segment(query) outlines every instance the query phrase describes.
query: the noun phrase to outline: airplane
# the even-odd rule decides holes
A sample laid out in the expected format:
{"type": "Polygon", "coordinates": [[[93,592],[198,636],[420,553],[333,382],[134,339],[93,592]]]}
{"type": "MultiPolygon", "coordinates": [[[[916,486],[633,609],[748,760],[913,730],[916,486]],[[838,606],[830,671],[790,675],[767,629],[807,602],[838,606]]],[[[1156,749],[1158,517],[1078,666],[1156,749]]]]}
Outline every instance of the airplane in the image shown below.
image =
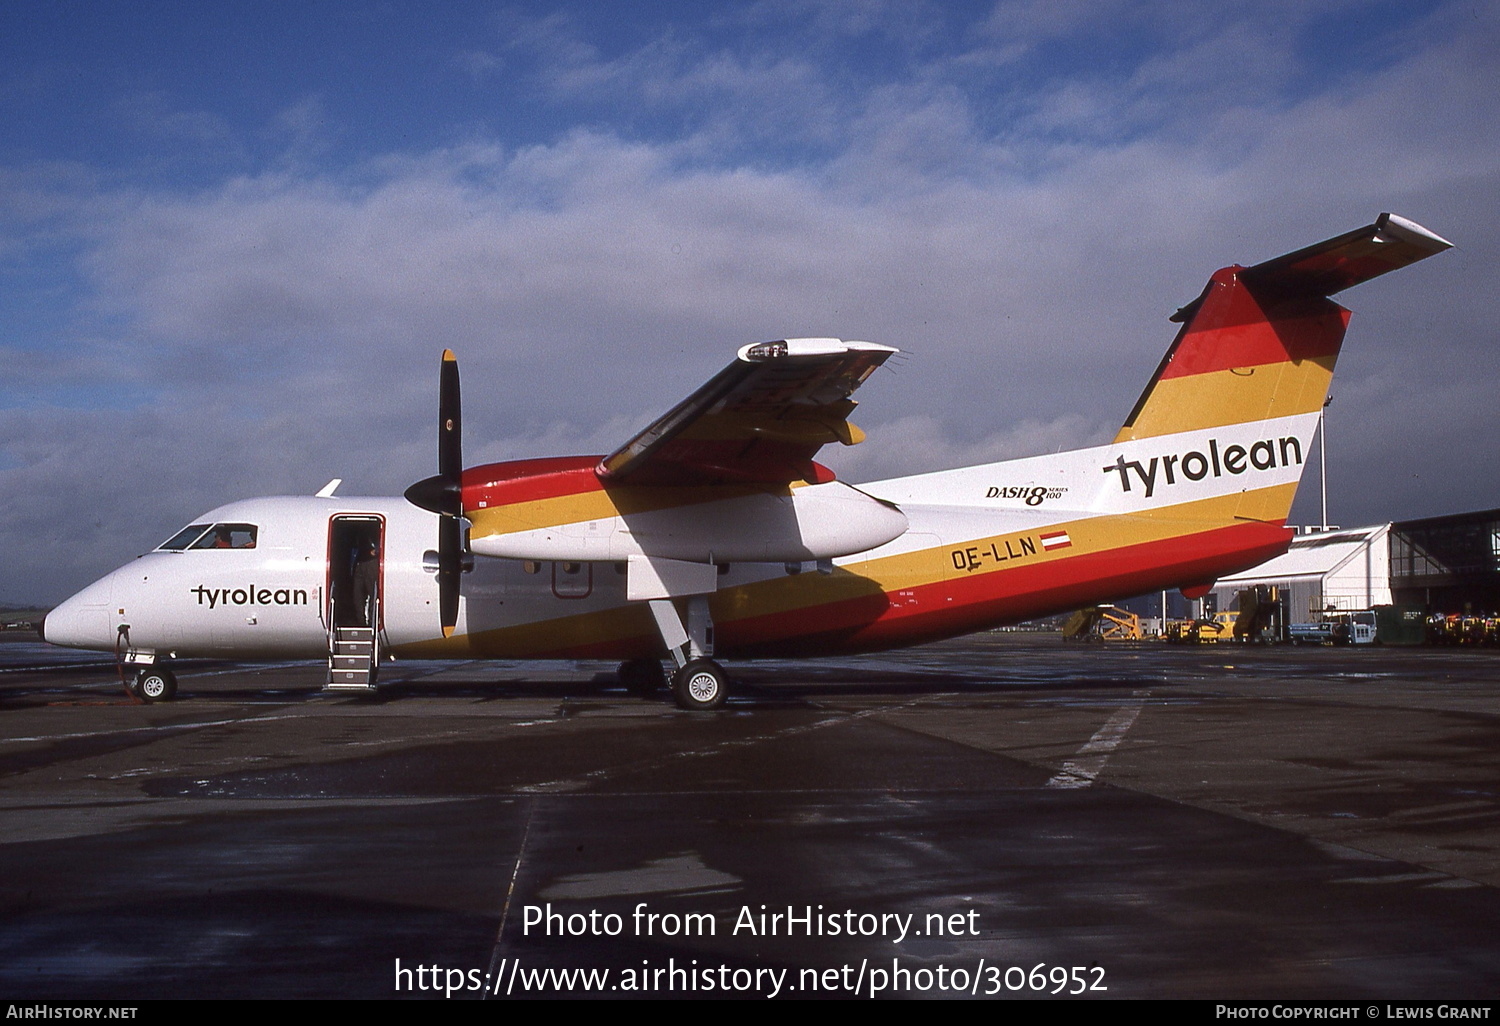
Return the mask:
{"type": "Polygon", "coordinates": [[[800,337],[743,346],[726,369],[611,453],[463,466],[458,364],[450,350],[440,361],[438,472],[394,498],[340,497],[337,479],[313,496],[276,496],[231,503],[205,513],[161,545],[82,590],[48,613],[41,630],[52,644],[114,652],[131,693],[146,703],[174,698],[173,658],[328,659],[330,688],[374,689],[380,665],[392,659],[618,659],[620,681],[643,696],[668,686],[682,709],[715,710],[726,702],[730,683],[720,659],[809,657],[883,650],[957,636],[1169,587],[1198,598],[1219,578],[1286,552],[1294,533],[1286,523],[1351,314],[1327,297],[1452,246],[1413,221],[1384,212],[1370,225],[1260,264],[1223,267],[1171,320],[1182,327],[1113,441],[1083,449],[851,486],[813,458],[824,445],[860,443],[851,394],[898,350],[870,342],[800,337]]]}

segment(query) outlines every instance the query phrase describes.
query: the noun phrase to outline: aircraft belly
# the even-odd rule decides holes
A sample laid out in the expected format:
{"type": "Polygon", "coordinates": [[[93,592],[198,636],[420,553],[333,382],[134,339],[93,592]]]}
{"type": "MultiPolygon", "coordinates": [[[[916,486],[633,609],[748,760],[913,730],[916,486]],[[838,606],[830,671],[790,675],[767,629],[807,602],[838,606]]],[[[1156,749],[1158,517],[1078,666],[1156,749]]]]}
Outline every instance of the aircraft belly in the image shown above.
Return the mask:
{"type": "Polygon", "coordinates": [[[457,632],[450,639],[439,638],[435,608],[427,616],[409,617],[401,630],[389,629],[387,633],[398,658],[481,658],[506,659],[567,657],[592,640],[612,651],[620,645],[633,654],[649,654],[652,619],[644,605],[625,601],[625,579],[613,562],[571,563],[500,559],[479,561],[474,572],[464,577],[457,632]]]}

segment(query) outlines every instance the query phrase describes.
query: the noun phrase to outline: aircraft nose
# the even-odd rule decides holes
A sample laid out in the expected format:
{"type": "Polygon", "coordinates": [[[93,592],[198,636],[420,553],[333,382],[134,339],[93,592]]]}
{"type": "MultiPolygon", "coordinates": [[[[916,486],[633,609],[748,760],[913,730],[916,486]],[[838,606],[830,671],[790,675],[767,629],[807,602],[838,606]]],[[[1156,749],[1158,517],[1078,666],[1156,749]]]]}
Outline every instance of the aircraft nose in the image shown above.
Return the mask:
{"type": "Polygon", "coordinates": [[[113,645],[110,621],[110,578],[106,576],[58,605],[47,614],[43,622],[44,640],[51,644],[67,647],[102,650],[110,650],[113,645]]]}

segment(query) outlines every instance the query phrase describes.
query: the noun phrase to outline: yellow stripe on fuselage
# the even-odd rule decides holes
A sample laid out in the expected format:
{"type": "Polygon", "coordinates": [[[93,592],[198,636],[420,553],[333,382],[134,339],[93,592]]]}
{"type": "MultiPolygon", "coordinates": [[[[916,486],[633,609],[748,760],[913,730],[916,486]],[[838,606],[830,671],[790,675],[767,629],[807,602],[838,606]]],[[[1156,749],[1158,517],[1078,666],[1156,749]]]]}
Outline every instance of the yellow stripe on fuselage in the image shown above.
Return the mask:
{"type": "Polygon", "coordinates": [[[1116,443],[1192,430],[1209,429],[1318,411],[1324,401],[1333,373],[1336,356],[1216,371],[1157,381],[1135,424],[1122,428],[1114,439],[1116,443]]]}

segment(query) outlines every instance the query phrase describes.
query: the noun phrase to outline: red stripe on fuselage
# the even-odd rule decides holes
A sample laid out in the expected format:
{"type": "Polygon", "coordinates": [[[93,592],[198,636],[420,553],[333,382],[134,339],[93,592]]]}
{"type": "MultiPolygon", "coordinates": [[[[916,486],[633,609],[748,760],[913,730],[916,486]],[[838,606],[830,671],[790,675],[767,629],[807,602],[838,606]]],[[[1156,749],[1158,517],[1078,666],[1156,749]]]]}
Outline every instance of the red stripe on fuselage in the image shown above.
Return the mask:
{"type": "Polygon", "coordinates": [[[1174,587],[1184,582],[1209,580],[1253,566],[1285,551],[1292,534],[1280,525],[1248,522],[1191,535],[1076,556],[1036,565],[949,579],[903,591],[899,604],[885,595],[854,598],[811,608],[716,624],[719,654],[732,658],[830,655],[873,651],[918,644],[1075,609],[1087,604],[1174,587]]]}

